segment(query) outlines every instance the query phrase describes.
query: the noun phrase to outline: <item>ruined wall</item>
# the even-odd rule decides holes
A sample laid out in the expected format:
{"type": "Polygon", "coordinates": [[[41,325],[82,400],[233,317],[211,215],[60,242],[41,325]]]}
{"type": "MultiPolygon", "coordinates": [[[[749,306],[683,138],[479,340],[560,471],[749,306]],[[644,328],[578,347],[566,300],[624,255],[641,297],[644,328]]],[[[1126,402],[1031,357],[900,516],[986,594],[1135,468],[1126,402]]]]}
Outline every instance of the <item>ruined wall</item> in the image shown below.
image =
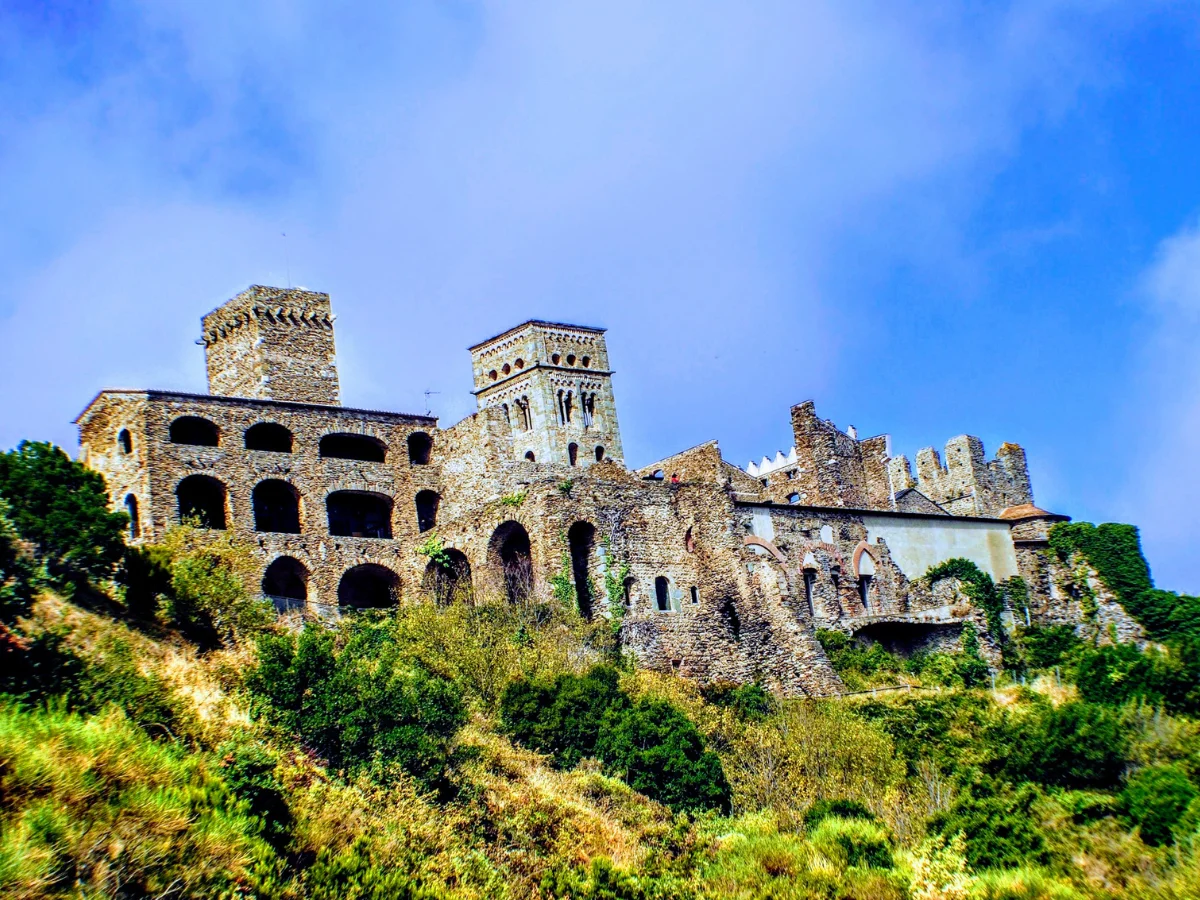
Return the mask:
{"type": "Polygon", "coordinates": [[[888,466],[896,491],[914,487],[948,512],[957,515],[996,516],[1006,508],[1033,502],[1033,498],[1024,450],[1016,444],[1006,443],[1001,446],[995,459],[987,461],[982,440],[968,434],[951,439],[945,446],[945,464],[937,451],[931,447],[922,449],[917,456],[917,474],[914,480],[908,459],[903,456],[891,458],[888,466]]]}
{"type": "Polygon", "coordinates": [[[338,405],[339,387],[336,365],[333,317],[328,294],[255,285],[203,317],[202,341],[205,346],[209,391],[215,395],[338,405]]]}

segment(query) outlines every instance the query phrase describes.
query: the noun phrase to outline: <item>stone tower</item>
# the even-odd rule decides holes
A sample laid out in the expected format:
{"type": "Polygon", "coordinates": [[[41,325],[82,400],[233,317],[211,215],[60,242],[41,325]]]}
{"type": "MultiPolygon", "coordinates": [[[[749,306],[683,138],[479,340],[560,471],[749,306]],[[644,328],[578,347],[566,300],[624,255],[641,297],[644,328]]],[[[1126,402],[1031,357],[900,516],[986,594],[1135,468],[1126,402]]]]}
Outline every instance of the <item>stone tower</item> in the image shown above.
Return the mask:
{"type": "Polygon", "coordinates": [[[471,347],[475,393],[480,408],[501,407],[512,427],[516,454],[540,463],[583,466],[607,458],[623,463],[623,454],[603,329],[531,320],[471,347]]]}
{"type": "Polygon", "coordinates": [[[202,342],[206,351],[209,392],[213,395],[338,405],[340,401],[336,365],[333,323],[329,295],[300,289],[288,289],[254,285],[204,317],[202,342]]]}

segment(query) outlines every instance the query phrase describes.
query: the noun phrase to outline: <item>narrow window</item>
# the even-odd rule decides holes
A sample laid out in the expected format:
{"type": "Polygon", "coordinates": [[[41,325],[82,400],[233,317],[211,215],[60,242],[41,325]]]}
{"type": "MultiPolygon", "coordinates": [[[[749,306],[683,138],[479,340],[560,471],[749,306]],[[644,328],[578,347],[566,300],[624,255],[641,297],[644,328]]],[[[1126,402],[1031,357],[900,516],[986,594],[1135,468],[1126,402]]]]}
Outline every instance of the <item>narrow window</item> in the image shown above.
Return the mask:
{"type": "Polygon", "coordinates": [[[868,575],[862,575],[859,579],[858,586],[860,599],[862,603],[865,612],[870,613],[869,592],[872,578],[868,575]]]}
{"type": "Polygon", "coordinates": [[[658,576],[655,580],[655,591],[657,607],[658,611],[670,611],[669,583],[666,577],[658,576]]]}
{"type": "Polygon", "coordinates": [[[526,452],[524,457],[527,461],[534,462],[536,461],[534,452],[531,450],[526,452]]]}
{"type": "Polygon", "coordinates": [[[140,538],[140,526],[138,502],[136,497],[132,494],[128,494],[125,499],[125,507],[130,519],[128,529],[130,539],[136,539],[140,538]]]}
{"type": "Polygon", "coordinates": [[[628,577],[624,580],[623,587],[623,602],[626,607],[632,607],[635,587],[636,583],[636,579],[632,577],[628,577]]]}
{"type": "Polygon", "coordinates": [[[597,462],[603,461],[605,454],[605,448],[602,446],[596,446],[595,451],[595,458],[597,462]]]}
{"type": "Polygon", "coordinates": [[[810,569],[806,569],[803,573],[803,577],[806,602],[811,616],[815,616],[814,588],[816,577],[816,572],[810,569]]]}
{"type": "Polygon", "coordinates": [[[831,579],[834,590],[835,597],[839,595],[840,585],[840,567],[834,565],[831,569],[831,579]]]}
{"type": "Polygon", "coordinates": [[[577,466],[578,448],[578,444],[571,442],[568,447],[569,466],[577,466]]]}
{"type": "Polygon", "coordinates": [[[433,440],[427,433],[417,432],[410,435],[407,440],[409,459],[411,465],[426,465],[430,463],[433,440]]]}
{"type": "Polygon", "coordinates": [[[790,493],[787,499],[790,504],[798,504],[800,499],[799,493],[790,493]]]}
{"type": "Polygon", "coordinates": [[[698,604],[699,600],[698,586],[690,586],[690,600],[692,604],[698,604]]]}
{"type": "Polygon", "coordinates": [[[506,422],[506,423],[510,425],[512,424],[511,419],[510,412],[508,404],[502,404],[502,408],[506,422]]]}
{"type": "Polygon", "coordinates": [[[121,452],[125,455],[132,454],[132,438],[128,429],[122,429],[118,436],[118,441],[121,452]]]}
{"type": "Polygon", "coordinates": [[[565,396],[564,401],[564,424],[570,423],[572,420],[573,404],[573,391],[568,391],[565,396]]]}
{"type": "Polygon", "coordinates": [[[423,490],[416,495],[415,502],[418,526],[419,532],[426,532],[435,527],[439,502],[438,494],[430,490],[423,490]]]}

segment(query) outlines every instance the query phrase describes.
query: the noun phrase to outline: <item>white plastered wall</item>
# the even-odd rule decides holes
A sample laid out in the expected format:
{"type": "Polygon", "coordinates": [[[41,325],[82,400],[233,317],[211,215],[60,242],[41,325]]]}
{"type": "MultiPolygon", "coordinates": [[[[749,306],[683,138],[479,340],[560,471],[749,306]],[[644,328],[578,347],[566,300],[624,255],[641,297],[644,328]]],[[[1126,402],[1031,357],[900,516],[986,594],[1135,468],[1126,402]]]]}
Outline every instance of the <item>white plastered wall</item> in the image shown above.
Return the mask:
{"type": "Polygon", "coordinates": [[[880,537],[886,542],[892,558],[910,580],[919,578],[931,567],[952,558],[965,558],[973,562],[998,582],[1018,574],[1017,563],[1010,530],[1006,523],[983,521],[976,522],[936,517],[930,519],[864,515],[863,521],[868,533],[868,543],[873,545],[880,537]]]}

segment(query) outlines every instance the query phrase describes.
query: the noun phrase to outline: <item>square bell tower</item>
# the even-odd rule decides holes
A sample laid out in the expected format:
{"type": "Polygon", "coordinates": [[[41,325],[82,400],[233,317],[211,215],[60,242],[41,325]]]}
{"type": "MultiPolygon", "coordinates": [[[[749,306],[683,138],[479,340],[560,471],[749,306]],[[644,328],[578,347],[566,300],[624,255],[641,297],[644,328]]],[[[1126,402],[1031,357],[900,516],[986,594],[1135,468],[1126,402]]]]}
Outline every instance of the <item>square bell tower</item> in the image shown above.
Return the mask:
{"type": "Polygon", "coordinates": [[[501,407],[512,430],[516,454],[536,462],[581,467],[607,458],[623,465],[623,454],[603,328],[530,320],[470,348],[478,408],[501,407]]]}

